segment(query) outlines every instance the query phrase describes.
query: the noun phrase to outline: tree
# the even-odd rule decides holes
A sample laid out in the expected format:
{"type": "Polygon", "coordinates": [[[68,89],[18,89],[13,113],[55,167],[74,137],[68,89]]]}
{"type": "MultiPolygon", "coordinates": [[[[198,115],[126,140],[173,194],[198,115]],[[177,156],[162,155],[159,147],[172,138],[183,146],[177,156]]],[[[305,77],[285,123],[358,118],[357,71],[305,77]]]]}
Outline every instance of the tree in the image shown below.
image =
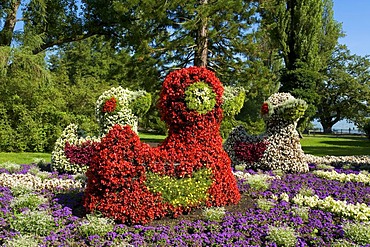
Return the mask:
{"type": "Polygon", "coordinates": [[[0,28],[0,46],[8,46],[15,41],[23,45],[31,47],[33,54],[37,54],[50,48],[64,44],[85,39],[95,35],[104,36],[108,39],[116,38],[117,43],[122,42],[126,43],[131,40],[125,37],[131,36],[145,38],[149,33],[144,34],[142,31],[146,29],[136,27],[141,26],[145,27],[145,16],[140,16],[141,8],[148,7],[149,0],[145,1],[141,1],[140,6],[136,0],[129,1],[99,0],[2,0],[0,8],[0,23],[5,23],[0,28]],[[17,22],[23,22],[23,29],[15,32],[15,26],[17,22]],[[16,19],[18,11],[22,18],[16,19]]]}
{"type": "Polygon", "coordinates": [[[325,75],[325,79],[322,84],[319,84],[317,89],[320,93],[320,99],[317,105],[318,111],[316,116],[322,125],[325,133],[332,133],[332,126],[340,120],[347,119],[354,121],[357,125],[361,125],[362,121],[370,114],[369,106],[370,98],[370,60],[368,56],[363,57],[355,55],[351,55],[346,46],[342,45],[338,45],[330,58],[328,66],[325,75]]]}
{"type": "Polygon", "coordinates": [[[53,83],[52,76],[46,68],[43,54],[33,55],[30,50],[18,48],[0,47],[0,119],[0,151],[24,151],[37,152],[50,151],[52,148],[56,139],[66,123],[73,117],[65,113],[65,97],[62,96],[53,83]]]}
{"type": "Polygon", "coordinates": [[[280,91],[292,93],[296,97],[304,99],[309,105],[304,119],[308,120],[316,113],[316,100],[319,96],[315,86],[322,81],[321,70],[326,67],[326,63],[337,42],[338,38],[341,34],[341,26],[333,19],[332,0],[268,0],[263,2],[260,13],[263,17],[262,25],[269,31],[272,42],[278,49],[280,54],[284,61],[284,67],[281,71],[281,86],[280,91]]]}

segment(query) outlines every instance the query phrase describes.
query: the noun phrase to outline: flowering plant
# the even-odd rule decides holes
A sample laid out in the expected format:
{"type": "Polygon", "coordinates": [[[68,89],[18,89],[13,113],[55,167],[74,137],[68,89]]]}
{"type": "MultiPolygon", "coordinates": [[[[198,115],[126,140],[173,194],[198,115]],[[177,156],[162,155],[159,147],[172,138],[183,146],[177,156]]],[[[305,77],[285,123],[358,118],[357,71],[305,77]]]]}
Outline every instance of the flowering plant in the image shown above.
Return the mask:
{"type": "Polygon", "coordinates": [[[269,108],[268,103],[265,102],[265,104],[264,102],[261,108],[261,113],[264,115],[268,113],[269,112],[269,108]]]}
{"type": "Polygon", "coordinates": [[[88,181],[84,197],[84,206],[88,212],[100,211],[105,217],[111,217],[118,221],[135,224],[149,222],[154,219],[166,215],[177,215],[204,204],[208,206],[221,206],[232,203],[237,203],[240,199],[240,195],[235,178],[232,173],[230,166],[230,160],[222,146],[222,139],[219,133],[220,124],[222,116],[222,84],[213,73],[204,68],[191,67],[170,73],[166,78],[163,87],[159,104],[162,116],[170,128],[168,136],[158,148],[150,148],[148,144],[141,143],[136,133],[128,126],[114,125],[102,139],[93,148],[87,173],[88,181]],[[198,103],[194,110],[190,99],[194,95],[206,101],[207,108],[202,109],[198,103]],[[201,113],[197,112],[201,108],[201,113]]]}
{"type": "Polygon", "coordinates": [[[114,97],[112,97],[108,99],[105,102],[105,103],[102,108],[102,112],[105,113],[111,113],[115,111],[117,106],[117,99],[114,97]]]}
{"type": "Polygon", "coordinates": [[[123,126],[130,125],[133,130],[137,133],[138,120],[138,116],[135,115],[135,113],[139,112],[143,114],[148,110],[151,103],[151,99],[149,94],[144,91],[131,91],[127,89],[120,87],[114,87],[102,93],[98,99],[96,103],[96,115],[101,131],[103,134],[108,132],[110,128],[114,126],[115,124],[119,124],[123,126]],[[140,101],[141,97],[145,99],[144,101],[140,101]],[[136,108],[140,107],[140,109],[136,108]]]}
{"type": "Polygon", "coordinates": [[[266,133],[262,136],[257,136],[253,138],[248,135],[242,126],[235,129],[231,132],[225,143],[225,148],[232,158],[234,167],[241,162],[247,163],[246,168],[250,168],[266,170],[280,170],[284,172],[307,172],[309,170],[305,155],[301,147],[298,133],[296,130],[297,123],[300,117],[302,117],[308,105],[302,99],[295,99],[290,93],[275,93],[268,98],[267,101],[262,104],[261,111],[262,116],[266,124],[266,133]],[[264,138],[269,145],[264,145],[260,140],[264,138]],[[258,148],[255,150],[252,148],[258,148]]]}

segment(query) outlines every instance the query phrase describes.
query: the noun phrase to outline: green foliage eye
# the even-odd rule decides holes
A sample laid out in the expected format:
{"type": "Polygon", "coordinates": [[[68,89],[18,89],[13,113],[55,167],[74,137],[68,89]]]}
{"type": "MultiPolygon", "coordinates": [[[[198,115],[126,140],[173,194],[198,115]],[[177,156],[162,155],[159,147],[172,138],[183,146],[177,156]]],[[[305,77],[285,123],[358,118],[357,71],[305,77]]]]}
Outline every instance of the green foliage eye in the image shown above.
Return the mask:
{"type": "Polygon", "coordinates": [[[201,114],[205,114],[212,110],[214,107],[216,103],[216,95],[213,91],[212,87],[211,87],[207,84],[203,82],[198,82],[191,85],[186,89],[185,94],[185,100],[187,107],[191,110],[197,111],[197,112],[201,114]]]}

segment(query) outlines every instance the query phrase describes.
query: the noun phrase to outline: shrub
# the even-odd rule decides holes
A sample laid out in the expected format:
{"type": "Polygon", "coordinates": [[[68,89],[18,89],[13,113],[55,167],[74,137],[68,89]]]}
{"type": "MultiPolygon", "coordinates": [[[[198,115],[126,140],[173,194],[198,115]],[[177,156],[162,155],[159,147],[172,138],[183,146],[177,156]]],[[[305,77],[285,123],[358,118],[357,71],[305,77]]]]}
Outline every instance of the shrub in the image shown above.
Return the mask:
{"type": "Polygon", "coordinates": [[[307,222],[309,218],[309,216],[310,208],[308,207],[293,207],[292,209],[292,213],[295,215],[299,216],[304,222],[307,222]]]}
{"type": "Polygon", "coordinates": [[[113,231],[114,227],[114,221],[110,219],[102,217],[97,215],[87,214],[86,216],[86,220],[82,222],[82,223],[79,227],[78,225],[78,230],[82,235],[86,237],[94,235],[98,235],[101,237],[105,236],[107,233],[113,231]]]}
{"type": "Polygon", "coordinates": [[[343,225],[343,231],[344,229],[345,236],[357,244],[364,245],[369,244],[370,242],[370,223],[368,222],[362,223],[356,222],[354,223],[347,223],[343,225]]]}
{"type": "Polygon", "coordinates": [[[233,128],[242,124],[242,122],[235,119],[235,117],[240,111],[243,106],[246,94],[244,88],[240,87],[236,87],[226,86],[224,88],[222,108],[223,110],[223,119],[221,125],[220,131],[221,135],[225,140],[233,128]]]}
{"type": "Polygon", "coordinates": [[[273,242],[274,244],[275,242],[277,246],[293,247],[296,245],[297,241],[296,233],[295,233],[294,229],[293,229],[289,227],[281,227],[269,226],[269,231],[267,237],[267,239],[273,242]]]}
{"type": "Polygon", "coordinates": [[[27,208],[32,211],[33,210],[37,209],[40,205],[47,202],[48,201],[47,198],[44,197],[39,195],[33,194],[23,194],[13,199],[10,205],[10,206],[14,211],[19,212],[21,211],[21,209],[27,208]]]}
{"type": "Polygon", "coordinates": [[[13,238],[14,239],[9,239],[5,241],[4,242],[4,246],[11,247],[38,247],[40,243],[40,242],[36,236],[30,235],[18,235],[13,238]]]}
{"type": "Polygon", "coordinates": [[[17,185],[11,188],[11,189],[13,196],[17,197],[21,195],[30,194],[33,190],[33,188],[29,186],[21,185],[17,185]]]}
{"type": "Polygon", "coordinates": [[[143,93],[138,97],[134,98],[129,104],[129,108],[133,111],[132,112],[135,116],[142,117],[149,111],[151,105],[152,99],[151,94],[147,93],[143,93]]]}
{"type": "Polygon", "coordinates": [[[226,117],[236,116],[240,111],[243,106],[246,95],[244,88],[240,87],[236,87],[226,86],[224,87],[223,100],[222,107],[224,114],[225,118],[226,117]]]}
{"type": "Polygon", "coordinates": [[[246,183],[253,189],[257,191],[263,191],[267,190],[270,186],[270,184],[269,177],[263,174],[259,174],[251,176],[250,176],[246,179],[246,183]]]}
{"type": "Polygon", "coordinates": [[[209,208],[205,208],[202,213],[203,216],[206,220],[220,222],[224,218],[225,214],[225,208],[223,207],[211,207],[209,208]]]}
{"type": "Polygon", "coordinates": [[[11,162],[5,162],[0,164],[0,168],[6,169],[9,173],[15,173],[21,170],[22,168],[22,166],[18,164],[11,162]]]}
{"type": "Polygon", "coordinates": [[[29,235],[29,234],[33,235],[46,236],[52,231],[56,230],[57,228],[56,224],[53,217],[46,211],[27,211],[22,213],[14,215],[16,216],[10,219],[10,227],[16,231],[18,231],[23,235],[29,235]]]}
{"type": "Polygon", "coordinates": [[[257,204],[258,208],[262,209],[263,210],[268,212],[269,211],[275,206],[275,203],[274,202],[264,198],[260,198],[257,200],[257,204]]]}
{"type": "Polygon", "coordinates": [[[359,246],[346,240],[340,239],[342,240],[338,240],[332,243],[331,246],[334,247],[357,247],[359,246]]]}

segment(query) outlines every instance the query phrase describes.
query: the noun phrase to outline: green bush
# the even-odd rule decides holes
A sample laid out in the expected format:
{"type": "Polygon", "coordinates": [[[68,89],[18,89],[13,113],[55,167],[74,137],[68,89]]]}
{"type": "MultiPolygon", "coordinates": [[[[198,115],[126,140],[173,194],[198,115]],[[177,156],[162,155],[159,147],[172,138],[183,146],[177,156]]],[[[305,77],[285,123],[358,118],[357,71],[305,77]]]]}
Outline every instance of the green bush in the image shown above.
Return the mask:
{"type": "Polygon", "coordinates": [[[370,224],[369,222],[363,223],[356,222],[354,223],[346,223],[343,227],[344,232],[346,237],[348,238],[357,244],[363,245],[368,244],[370,243],[370,224]]]}
{"type": "Polygon", "coordinates": [[[293,207],[292,210],[293,215],[297,215],[298,216],[305,222],[307,222],[309,218],[310,207],[309,209],[309,207],[305,207],[301,206],[303,207],[293,207]]]}
{"type": "Polygon", "coordinates": [[[294,247],[296,245],[297,241],[296,233],[295,233],[294,229],[293,229],[289,227],[281,227],[269,226],[269,232],[267,238],[268,239],[273,242],[278,246],[290,247],[294,247]]]}
{"type": "Polygon", "coordinates": [[[32,211],[33,210],[37,209],[40,205],[47,202],[47,198],[45,198],[45,197],[33,194],[23,194],[13,199],[10,205],[10,206],[14,211],[19,212],[24,208],[27,208],[32,211]]]}
{"type": "Polygon", "coordinates": [[[102,237],[106,235],[109,232],[113,231],[114,227],[114,223],[113,220],[109,219],[110,218],[101,217],[97,215],[88,214],[87,216],[86,214],[86,220],[78,227],[78,231],[84,236],[89,237],[87,236],[98,235],[102,237]]]}
{"type": "Polygon", "coordinates": [[[236,116],[240,111],[243,107],[246,95],[244,88],[240,87],[236,87],[224,86],[223,102],[222,106],[224,117],[236,116]]]}
{"type": "Polygon", "coordinates": [[[14,173],[20,171],[22,168],[22,166],[18,164],[16,164],[12,162],[5,162],[0,164],[0,168],[6,169],[9,173],[14,173]]]}
{"type": "Polygon", "coordinates": [[[263,191],[267,190],[270,186],[270,182],[268,176],[267,176],[263,174],[256,174],[258,175],[254,175],[247,178],[246,182],[251,188],[252,189],[258,191],[263,191]]]}
{"type": "Polygon", "coordinates": [[[46,211],[26,211],[26,212],[15,214],[15,217],[10,219],[10,227],[16,231],[18,231],[23,235],[31,235],[46,236],[52,231],[56,231],[57,227],[53,217],[46,211]]]}
{"type": "Polygon", "coordinates": [[[28,235],[18,235],[12,239],[9,239],[4,242],[4,246],[11,247],[38,247],[40,243],[36,236],[28,235]]]}
{"type": "Polygon", "coordinates": [[[133,114],[139,117],[143,117],[149,110],[152,102],[152,97],[150,93],[146,93],[136,98],[131,102],[130,101],[129,107],[132,111],[133,114]]]}
{"type": "Polygon", "coordinates": [[[209,208],[205,208],[202,213],[204,217],[206,220],[220,222],[224,218],[225,214],[225,208],[223,207],[213,207],[209,208]]]}
{"type": "Polygon", "coordinates": [[[243,106],[246,94],[245,95],[245,90],[241,87],[235,87],[225,86],[224,89],[222,109],[223,109],[223,119],[221,124],[220,131],[222,138],[226,139],[233,128],[244,124],[243,122],[235,119],[235,117],[240,111],[243,106]]]}
{"type": "Polygon", "coordinates": [[[264,198],[261,198],[257,200],[257,204],[258,208],[259,208],[267,212],[269,212],[275,205],[275,203],[274,202],[264,198]]]}

